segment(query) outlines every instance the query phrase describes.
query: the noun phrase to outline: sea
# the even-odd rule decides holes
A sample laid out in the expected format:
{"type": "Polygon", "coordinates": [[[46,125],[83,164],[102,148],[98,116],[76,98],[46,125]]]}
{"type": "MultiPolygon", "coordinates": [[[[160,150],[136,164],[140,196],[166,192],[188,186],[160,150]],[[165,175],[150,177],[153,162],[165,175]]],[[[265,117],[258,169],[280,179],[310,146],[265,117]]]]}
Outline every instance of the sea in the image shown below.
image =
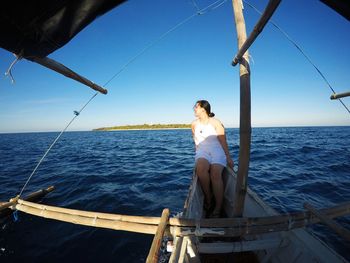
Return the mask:
{"type": "MultiPolygon", "coordinates": [[[[51,150],[25,188],[22,196],[54,184],[55,190],[40,201],[44,204],[83,210],[132,215],[160,216],[164,208],[169,208],[172,216],[181,212],[190,185],[194,163],[194,145],[190,129],[176,129],[174,130],[147,130],[66,132],[51,150]]],[[[305,201],[317,208],[326,208],[342,202],[350,201],[350,126],[344,127],[298,127],[276,128],[252,128],[252,136],[249,187],[271,206],[281,213],[302,211],[305,201]]],[[[0,262],[145,262],[153,237],[152,235],[134,233],[76,225],[37,217],[19,212],[1,222],[0,235],[0,262]]],[[[59,133],[50,133],[22,133],[0,134],[0,201],[7,201],[19,193],[38,162],[59,133]]],[[[307,229],[326,243],[346,259],[350,260],[349,242],[347,242],[326,226],[318,224],[307,229]]],[[[237,166],[239,149],[239,129],[230,128],[225,130],[231,155],[237,166]]],[[[335,220],[344,227],[350,230],[350,216],[335,220]]]]}

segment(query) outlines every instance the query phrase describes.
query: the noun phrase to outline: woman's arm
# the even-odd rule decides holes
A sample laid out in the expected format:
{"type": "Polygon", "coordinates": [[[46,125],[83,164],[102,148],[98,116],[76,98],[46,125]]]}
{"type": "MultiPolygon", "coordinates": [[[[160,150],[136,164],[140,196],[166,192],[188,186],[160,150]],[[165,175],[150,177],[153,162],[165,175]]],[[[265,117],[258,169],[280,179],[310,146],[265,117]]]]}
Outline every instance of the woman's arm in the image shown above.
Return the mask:
{"type": "Polygon", "coordinates": [[[195,144],[195,152],[197,150],[197,146],[195,140],[195,133],[196,121],[193,121],[191,125],[192,133],[193,140],[195,144]]]}
{"type": "Polygon", "coordinates": [[[230,155],[226,138],[224,126],[222,124],[219,120],[215,119],[214,121],[215,123],[214,127],[215,127],[217,134],[218,139],[225,153],[227,161],[228,166],[231,168],[233,168],[234,163],[230,156],[230,155]]]}

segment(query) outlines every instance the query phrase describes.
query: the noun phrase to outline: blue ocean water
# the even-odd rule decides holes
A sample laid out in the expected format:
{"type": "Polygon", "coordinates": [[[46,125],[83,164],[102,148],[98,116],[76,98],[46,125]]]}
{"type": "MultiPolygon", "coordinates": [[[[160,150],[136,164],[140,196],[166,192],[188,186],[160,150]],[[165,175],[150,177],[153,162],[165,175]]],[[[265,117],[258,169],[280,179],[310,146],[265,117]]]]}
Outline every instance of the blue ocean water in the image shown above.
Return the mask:
{"type": "MultiPolygon", "coordinates": [[[[194,155],[194,147],[190,130],[145,130],[139,131],[93,132],[67,132],[53,148],[29,183],[24,194],[53,185],[57,188],[43,199],[45,204],[92,211],[138,215],[160,216],[163,208],[168,207],[173,215],[180,212],[186,197],[192,174],[194,155]]],[[[252,132],[251,162],[250,166],[249,185],[255,191],[268,203],[280,212],[288,212],[303,210],[303,203],[308,202],[318,208],[327,207],[342,202],[350,200],[350,127],[298,127],[294,128],[254,128],[252,132]]],[[[145,261],[153,236],[103,229],[98,229],[38,218],[18,212],[19,219],[16,223],[11,219],[1,225],[0,236],[0,262],[141,262],[145,261]]],[[[0,134],[0,201],[6,201],[18,194],[30,174],[45,151],[58,133],[22,133],[20,134],[0,134]]],[[[350,258],[350,254],[344,241],[325,226],[317,225],[309,229],[346,258],[350,258]]],[[[237,161],[239,148],[238,129],[226,129],[231,156],[237,161]]],[[[337,221],[350,230],[350,217],[343,217],[337,221]]]]}

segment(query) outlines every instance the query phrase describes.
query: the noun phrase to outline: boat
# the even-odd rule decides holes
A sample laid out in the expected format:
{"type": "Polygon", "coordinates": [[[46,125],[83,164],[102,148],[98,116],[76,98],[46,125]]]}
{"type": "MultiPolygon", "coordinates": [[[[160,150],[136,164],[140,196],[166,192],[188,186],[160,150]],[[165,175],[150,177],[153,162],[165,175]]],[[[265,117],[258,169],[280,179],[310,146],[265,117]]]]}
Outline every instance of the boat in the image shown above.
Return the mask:
{"type": "MultiPolygon", "coordinates": [[[[331,219],[350,214],[350,202],[319,210],[306,203],[304,206],[306,210],[298,213],[281,215],[265,203],[248,187],[247,182],[250,152],[251,127],[250,118],[250,89],[248,48],[255,40],[278,7],[280,0],[271,0],[250,36],[246,38],[243,14],[238,0],[233,0],[237,31],[239,41],[239,49],[232,65],[240,64],[241,99],[240,148],[238,173],[226,167],[223,174],[225,185],[225,201],[224,208],[226,217],[215,219],[205,218],[203,210],[203,195],[196,175],[194,172],[182,216],[169,218],[170,210],[164,209],[161,217],[120,215],[77,210],[40,204],[21,198],[21,194],[0,205],[0,211],[6,211],[6,216],[10,213],[8,209],[46,218],[88,226],[150,234],[155,235],[146,262],[158,262],[160,248],[164,239],[168,240],[169,252],[169,262],[219,262],[223,261],[267,262],[348,262],[321,241],[306,230],[304,226],[321,222],[329,226],[345,238],[350,238],[349,230],[345,229],[331,219]]],[[[20,2],[25,6],[23,13],[19,12],[15,0],[11,7],[2,8],[0,31],[5,37],[0,40],[0,46],[16,54],[17,59],[24,58],[49,68],[82,83],[99,92],[106,94],[107,90],[46,56],[65,44],[98,16],[119,5],[124,1],[105,0],[92,2],[87,12],[85,2],[76,5],[72,2],[52,1],[39,7],[29,1],[20,2]],[[67,22],[61,12],[62,8],[75,11],[80,19],[75,20],[67,27],[67,22]],[[33,18],[38,17],[37,24],[42,26],[50,20],[51,25],[41,36],[36,27],[26,26],[33,18]],[[41,19],[46,10],[53,10],[57,11],[49,20],[41,19]],[[16,19],[24,27],[19,29],[9,17],[16,19]]],[[[325,3],[350,20],[350,7],[340,1],[324,0],[325,3]]],[[[348,94],[334,94],[337,99],[348,94]]],[[[40,193],[49,193],[43,189],[40,193]]],[[[77,111],[76,116],[81,113],[77,111]]]]}
{"type": "MultiPolygon", "coordinates": [[[[195,173],[193,174],[193,178],[184,207],[183,218],[195,221],[196,227],[191,231],[193,235],[179,236],[173,235],[173,251],[168,262],[293,262],[347,262],[345,258],[341,257],[327,245],[300,225],[306,225],[311,215],[290,215],[282,217],[272,208],[268,205],[254,192],[248,186],[245,200],[243,216],[241,222],[233,220],[234,200],[234,190],[236,186],[237,174],[229,168],[224,168],[223,177],[225,186],[224,197],[224,209],[227,219],[204,219],[205,215],[203,208],[204,196],[195,173]],[[281,227],[285,231],[277,231],[276,226],[281,227]],[[206,227],[207,222],[211,225],[216,225],[217,227],[206,227]],[[219,227],[224,221],[227,228],[219,227]],[[232,233],[227,229],[231,228],[232,233]]],[[[338,207],[333,211],[323,211],[329,216],[333,217],[335,210],[339,209],[344,211],[349,209],[349,203],[338,207]]]]}

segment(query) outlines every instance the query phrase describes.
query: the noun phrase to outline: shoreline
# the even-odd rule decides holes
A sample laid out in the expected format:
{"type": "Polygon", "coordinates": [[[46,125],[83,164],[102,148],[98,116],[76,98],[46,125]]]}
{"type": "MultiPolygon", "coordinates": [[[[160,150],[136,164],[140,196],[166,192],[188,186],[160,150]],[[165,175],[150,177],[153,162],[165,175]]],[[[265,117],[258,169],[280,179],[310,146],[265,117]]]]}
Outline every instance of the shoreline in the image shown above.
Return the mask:
{"type": "Polygon", "coordinates": [[[124,128],[126,129],[120,128],[122,129],[111,129],[95,130],[91,130],[94,131],[98,132],[113,131],[134,131],[151,130],[179,130],[186,129],[190,130],[192,128],[134,128],[136,129],[130,128],[128,129],[124,128]]]}

